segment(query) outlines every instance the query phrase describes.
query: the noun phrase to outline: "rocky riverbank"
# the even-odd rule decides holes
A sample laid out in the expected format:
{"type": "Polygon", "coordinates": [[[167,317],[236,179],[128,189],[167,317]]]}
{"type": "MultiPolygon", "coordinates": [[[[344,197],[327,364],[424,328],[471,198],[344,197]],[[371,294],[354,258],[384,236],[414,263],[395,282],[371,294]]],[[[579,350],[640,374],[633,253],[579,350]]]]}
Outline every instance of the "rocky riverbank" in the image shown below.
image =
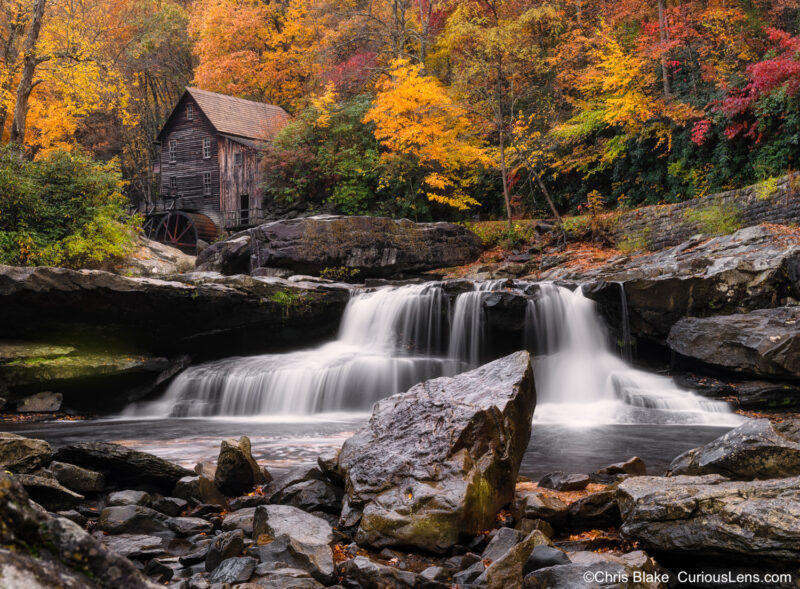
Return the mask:
{"type": "Polygon", "coordinates": [[[699,566],[716,571],[785,573],[793,580],[768,586],[796,586],[800,548],[800,498],[797,477],[800,422],[750,421],[710,444],[675,459],[668,477],[647,475],[645,463],[636,458],[587,474],[552,472],[536,484],[517,478],[522,451],[528,442],[536,393],[527,352],[519,352],[457,377],[435,379],[377,404],[367,425],[346,442],[340,452],[320,456],[316,464],[272,474],[253,459],[248,438],[222,441],[216,464],[202,463],[193,472],[146,453],[103,442],[84,442],[53,449],[44,441],[0,434],[0,462],[7,473],[0,475],[0,579],[23,582],[25,587],[138,587],[315,589],[324,587],[421,589],[609,587],[665,588],[699,566]]]}

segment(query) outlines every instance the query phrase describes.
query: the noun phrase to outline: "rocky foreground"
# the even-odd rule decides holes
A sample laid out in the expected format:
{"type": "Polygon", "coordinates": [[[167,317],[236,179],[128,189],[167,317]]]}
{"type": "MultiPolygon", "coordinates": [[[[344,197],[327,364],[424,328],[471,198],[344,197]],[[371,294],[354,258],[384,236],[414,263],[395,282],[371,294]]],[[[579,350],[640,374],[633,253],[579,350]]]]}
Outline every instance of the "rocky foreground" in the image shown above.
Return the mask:
{"type": "Polygon", "coordinates": [[[0,462],[7,473],[0,475],[0,587],[141,588],[167,585],[181,588],[302,589],[341,587],[349,589],[417,589],[613,587],[661,588],[674,586],[678,574],[698,569],[789,574],[791,580],[761,586],[796,586],[800,546],[800,422],[777,425],[754,419],[706,446],[676,458],[668,477],[646,476],[646,466],[637,458],[587,474],[550,473],[537,484],[517,479],[522,453],[529,440],[536,393],[527,352],[518,352],[460,376],[432,380],[378,403],[369,422],[335,453],[318,457],[318,463],[271,474],[253,459],[248,438],[222,441],[217,464],[199,464],[192,472],[154,456],[113,444],[86,441],[54,450],[44,441],[0,434],[0,462]]]}

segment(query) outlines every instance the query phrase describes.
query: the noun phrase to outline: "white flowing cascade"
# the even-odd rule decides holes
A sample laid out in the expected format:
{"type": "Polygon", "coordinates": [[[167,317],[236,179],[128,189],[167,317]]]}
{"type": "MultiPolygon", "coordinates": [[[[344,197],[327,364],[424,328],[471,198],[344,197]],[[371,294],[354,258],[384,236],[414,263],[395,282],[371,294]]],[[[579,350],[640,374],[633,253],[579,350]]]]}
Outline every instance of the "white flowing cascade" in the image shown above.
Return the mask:
{"type": "Polygon", "coordinates": [[[450,330],[449,357],[465,362],[470,368],[479,367],[484,344],[486,325],[483,303],[490,292],[499,289],[505,281],[501,280],[492,280],[473,284],[474,291],[459,294],[455,301],[453,313],[452,326],[450,330]]]}
{"type": "Polygon", "coordinates": [[[595,310],[594,303],[583,295],[581,287],[574,291],[543,282],[538,297],[529,302],[526,314],[526,345],[539,353],[534,362],[537,396],[537,405],[534,421],[580,425],[593,425],[607,423],[639,423],[734,425],[742,421],[725,403],[706,399],[679,389],[672,379],[636,369],[613,353],[602,324],[595,310]]]}
{"type": "Polygon", "coordinates": [[[160,400],[131,407],[126,410],[126,416],[194,417],[200,416],[307,415],[317,413],[344,411],[367,411],[374,402],[389,395],[406,390],[417,383],[437,376],[457,374],[462,366],[460,362],[436,356],[441,346],[443,315],[447,313],[447,299],[438,284],[429,283],[355,293],[344,312],[338,339],[313,350],[227,359],[191,367],[176,377],[160,400]]]}

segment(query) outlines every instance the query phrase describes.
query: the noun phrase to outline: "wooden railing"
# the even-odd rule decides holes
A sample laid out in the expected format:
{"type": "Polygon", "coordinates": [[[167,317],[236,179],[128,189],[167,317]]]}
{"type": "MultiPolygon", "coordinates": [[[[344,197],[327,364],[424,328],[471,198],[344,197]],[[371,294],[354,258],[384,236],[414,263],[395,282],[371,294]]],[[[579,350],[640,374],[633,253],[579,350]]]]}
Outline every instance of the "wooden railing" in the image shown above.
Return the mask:
{"type": "Polygon", "coordinates": [[[252,208],[250,209],[243,209],[235,211],[223,211],[223,222],[224,228],[229,229],[251,227],[259,224],[264,221],[264,217],[263,212],[259,209],[252,208]]]}

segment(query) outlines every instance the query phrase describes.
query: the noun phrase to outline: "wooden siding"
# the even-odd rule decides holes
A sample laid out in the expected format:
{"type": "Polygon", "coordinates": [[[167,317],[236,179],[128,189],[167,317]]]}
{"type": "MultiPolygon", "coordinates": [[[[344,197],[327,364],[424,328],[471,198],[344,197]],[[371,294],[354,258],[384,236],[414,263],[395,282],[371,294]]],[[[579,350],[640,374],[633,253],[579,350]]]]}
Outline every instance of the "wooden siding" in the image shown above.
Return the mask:
{"type": "Polygon", "coordinates": [[[238,225],[230,223],[230,219],[239,218],[234,214],[239,212],[241,195],[248,195],[250,202],[250,219],[252,224],[260,213],[262,205],[262,190],[259,186],[261,182],[259,171],[258,152],[254,149],[237,142],[227,137],[218,136],[219,168],[222,180],[220,184],[220,199],[221,209],[228,222],[225,223],[227,229],[238,225]],[[242,163],[237,165],[235,161],[237,153],[242,155],[242,163]]]}
{"type": "Polygon", "coordinates": [[[160,161],[161,183],[161,199],[180,198],[178,208],[200,212],[207,215],[221,227],[220,202],[220,176],[217,134],[214,128],[193,99],[186,93],[179,103],[160,135],[162,140],[160,161]],[[203,173],[211,173],[211,195],[203,195],[203,173]],[[210,138],[211,150],[211,158],[203,158],[203,138],[210,138]],[[170,162],[170,141],[176,141],[176,162],[170,162]],[[193,104],[193,120],[186,119],[186,107],[189,103],[193,104]],[[171,186],[175,177],[175,188],[171,186]]]}

